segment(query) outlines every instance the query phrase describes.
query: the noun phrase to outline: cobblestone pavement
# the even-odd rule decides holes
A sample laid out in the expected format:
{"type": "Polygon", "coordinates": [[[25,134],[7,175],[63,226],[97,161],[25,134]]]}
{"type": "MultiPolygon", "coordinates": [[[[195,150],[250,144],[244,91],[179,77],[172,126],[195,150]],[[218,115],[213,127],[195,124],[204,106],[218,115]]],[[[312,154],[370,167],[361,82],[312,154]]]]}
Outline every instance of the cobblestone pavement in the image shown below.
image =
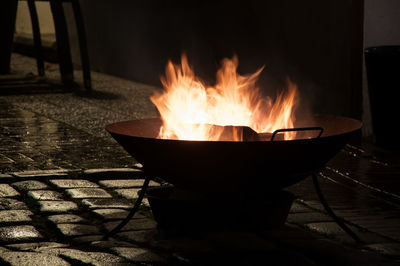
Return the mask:
{"type": "MultiPolygon", "coordinates": [[[[118,121],[156,116],[156,111],[149,99],[154,92],[154,87],[125,80],[99,73],[92,72],[94,91],[89,95],[84,91],[62,91],[50,89],[42,90],[33,89],[25,93],[19,93],[18,84],[8,89],[0,86],[0,132],[1,136],[0,145],[0,169],[4,172],[41,169],[53,169],[57,168],[70,169],[113,167],[125,167],[130,166],[136,162],[121,149],[105,130],[106,125],[118,121]],[[5,96],[1,96],[3,91],[5,96]]],[[[29,76],[35,73],[35,61],[29,57],[13,54],[11,67],[13,74],[22,77],[29,76]]],[[[50,80],[59,79],[57,64],[47,64],[46,76],[50,80]]],[[[81,80],[81,71],[74,72],[77,81],[81,80]]]]}
{"type": "MultiPolygon", "coordinates": [[[[375,249],[385,253],[390,245],[394,251],[398,247],[394,241],[376,233],[353,228],[366,242],[363,246],[345,245],[327,238],[325,234],[320,234],[312,231],[326,230],[334,233],[333,237],[338,238],[347,243],[351,243],[350,239],[340,231],[325,213],[317,209],[315,202],[299,200],[293,204],[286,225],[278,230],[255,232],[219,232],[203,234],[195,237],[167,237],[158,231],[146,201],[141,210],[118,234],[107,240],[102,240],[102,236],[117,225],[127,214],[143,182],[143,172],[138,168],[130,168],[114,169],[91,169],[83,171],[52,170],[15,172],[1,175],[0,200],[0,264],[23,265],[104,265],[222,265],[271,265],[394,265],[395,261],[389,256],[385,257],[371,251],[375,249]],[[308,227],[312,230],[304,230],[303,226],[308,227]]],[[[149,186],[160,186],[154,180],[149,186]]]]}
{"type": "MultiPolygon", "coordinates": [[[[400,155],[365,144],[363,149],[347,146],[322,170],[319,178],[323,192],[334,211],[343,219],[362,240],[363,244],[357,244],[335,224],[325,212],[317,199],[310,178],[289,188],[298,198],[293,205],[285,226],[279,230],[250,232],[216,232],[194,237],[172,237],[158,231],[147,202],[142,206],[141,210],[121,232],[108,240],[102,240],[102,236],[126,216],[133,203],[144,177],[139,164],[118,146],[104,130],[104,125],[117,121],[157,115],[148,98],[156,88],[93,72],[93,82],[95,91],[91,96],[81,92],[47,92],[0,96],[0,265],[105,265],[270,265],[400,265],[400,174],[400,155]]],[[[17,73],[34,72],[34,61],[27,57],[13,55],[13,70],[17,73]]],[[[49,77],[57,78],[57,67],[50,65],[47,72],[49,77]]],[[[81,72],[76,71],[76,80],[80,79],[81,72]]],[[[158,182],[152,182],[151,186],[158,186],[158,182]]]]}

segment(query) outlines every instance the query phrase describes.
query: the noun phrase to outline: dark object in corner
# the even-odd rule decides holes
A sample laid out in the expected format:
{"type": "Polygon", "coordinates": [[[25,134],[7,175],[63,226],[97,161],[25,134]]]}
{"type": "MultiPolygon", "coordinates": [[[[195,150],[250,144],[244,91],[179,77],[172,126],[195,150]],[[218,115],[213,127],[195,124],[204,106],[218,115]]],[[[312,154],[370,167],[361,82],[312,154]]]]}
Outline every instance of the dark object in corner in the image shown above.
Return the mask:
{"type": "Polygon", "coordinates": [[[399,103],[400,95],[399,75],[400,73],[400,46],[381,46],[377,47],[365,48],[365,58],[371,109],[372,122],[374,138],[376,145],[385,148],[393,150],[400,150],[400,140],[398,131],[393,128],[398,121],[400,113],[399,103]]]}

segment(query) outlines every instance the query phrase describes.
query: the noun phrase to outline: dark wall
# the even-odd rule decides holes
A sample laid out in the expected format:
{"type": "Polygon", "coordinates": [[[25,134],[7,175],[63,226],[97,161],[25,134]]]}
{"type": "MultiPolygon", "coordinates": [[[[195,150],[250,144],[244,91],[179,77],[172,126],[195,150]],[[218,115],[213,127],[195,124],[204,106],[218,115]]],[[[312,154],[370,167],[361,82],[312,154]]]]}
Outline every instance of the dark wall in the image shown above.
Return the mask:
{"type": "Polygon", "coordinates": [[[365,0],[365,18],[364,23],[365,31],[365,36],[364,41],[365,47],[370,47],[384,45],[400,45],[400,1],[396,0],[382,0],[378,1],[374,0],[365,0]]]}
{"type": "Polygon", "coordinates": [[[253,72],[262,66],[266,66],[260,79],[260,85],[267,93],[272,93],[284,86],[287,76],[299,85],[303,102],[308,102],[311,109],[315,112],[359,117],[361,113],[362,12],[362,0],[320,1],[316,0],[300,1],[293,0],[243,1],[145,1],[139,4],[131,0],[85,0],[81,2],[86,22],[91,64],[97,70],[142,82],[160,85],[159,78],[163,72],[168,58],[178,62],[182,51],[186,52],[196,72],[205,80],[212,81],[220,59],[224,57],[231,57],[235,52],[239,57],[239,73],[253,72]]]}

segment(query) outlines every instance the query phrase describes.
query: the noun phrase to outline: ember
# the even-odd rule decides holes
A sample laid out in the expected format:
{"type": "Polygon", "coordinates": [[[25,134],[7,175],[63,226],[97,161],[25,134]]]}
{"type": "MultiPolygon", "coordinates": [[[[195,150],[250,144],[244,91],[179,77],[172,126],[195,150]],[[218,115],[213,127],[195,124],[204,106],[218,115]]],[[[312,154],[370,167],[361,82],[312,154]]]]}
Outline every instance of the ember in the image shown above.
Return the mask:
{"type": "MultiPolygon", "coordinates": [[[[279,129],[292,128],[295,120],[294,108],[298,100],[297,86],[289,81],[286,93],[279,93],[274,102],[270,97],[263,98],[256,84],[257,79],[263,68],[250,75],[242,76],[237,73],[238,61],[237,57],[223,60],[221,68],[217,71],[217,83],[213,87],[205,84],[196,76],[188,63],[187,58],[183,54],[180,65],[175,65],[169,60],[166,71],[166,76],[161,79],[165,89],[163,93],[157,93],[150,98],[159,110],[163,123],[160,129],[159,138],[166,139],[193,140],[209,140],[216,141],[220,140],[243,141],[243,127],[248,127],[259,133],[271,133],[279,129]],[[238,126],[231,128],[232,134],[227,138],[226,131],[223,126],[238,126]]],[[[283,134],[285,140],[294,139],[297,132],[287,132],[283,134]]]]}

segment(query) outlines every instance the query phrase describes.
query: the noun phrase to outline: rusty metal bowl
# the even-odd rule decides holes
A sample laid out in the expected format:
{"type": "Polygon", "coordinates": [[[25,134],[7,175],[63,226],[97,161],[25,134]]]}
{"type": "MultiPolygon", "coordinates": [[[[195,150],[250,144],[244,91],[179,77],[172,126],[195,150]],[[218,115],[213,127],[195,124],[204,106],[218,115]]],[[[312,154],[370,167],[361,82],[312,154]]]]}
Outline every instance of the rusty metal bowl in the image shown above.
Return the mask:
{"type": "Polygon", "coordinates": [[[193,141],[162,139],[157,138],[161,123],[161,119],[148,119],[120,122],[108,125],[106,129],[119,144],[138,161],[143,165],[146,174],[159,177],[179,188],[200,192],[204,194],[227,193],[236,193],[240,191],[263,190],[278,190],[298,182],[325,165],[349,140],[362,126],[361,122],[350,118],[327,115],[315,115],[297,119],[295,127],[321,127],[325,130],[319,138],[269,141],[248,141],[244,142],[222,141],[193,141]]]}

